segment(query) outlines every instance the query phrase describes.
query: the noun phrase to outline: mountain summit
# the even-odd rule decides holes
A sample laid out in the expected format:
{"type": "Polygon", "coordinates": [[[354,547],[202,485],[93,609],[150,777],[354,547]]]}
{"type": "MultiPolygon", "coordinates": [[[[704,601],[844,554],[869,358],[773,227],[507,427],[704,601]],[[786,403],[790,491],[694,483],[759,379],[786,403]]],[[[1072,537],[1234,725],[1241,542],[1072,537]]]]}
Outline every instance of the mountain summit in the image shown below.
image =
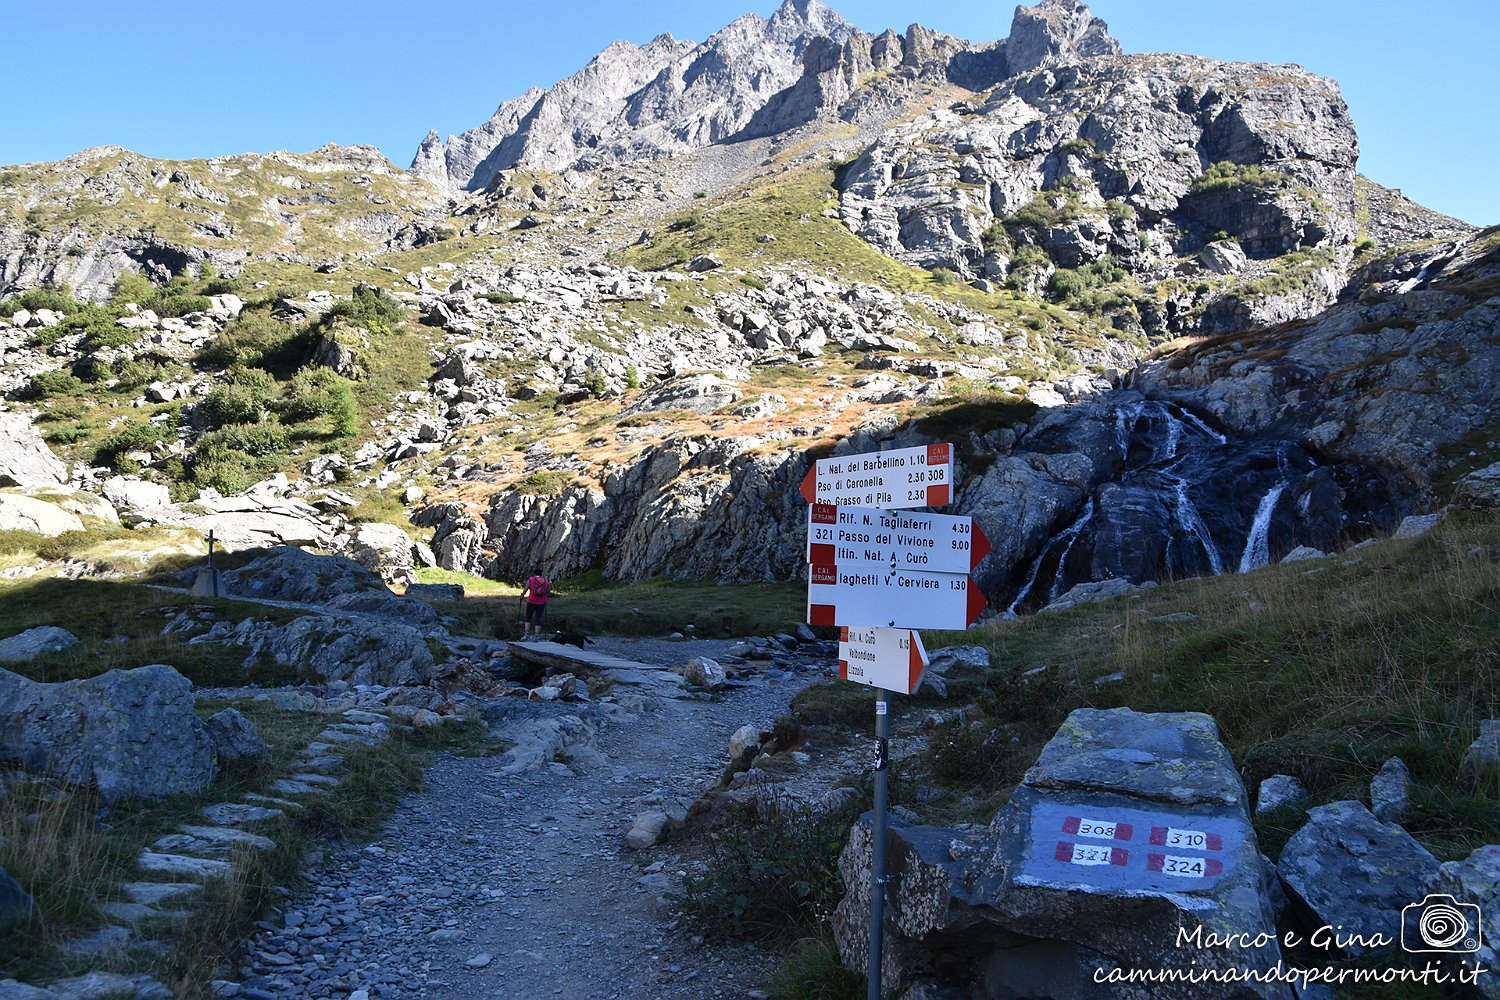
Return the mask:
{"type": "Polygon", "coordinates": [[[444,188],[483,190],[499,171],[520,165],[559,171],[572,167],[669,155],[732,139],[781,132],[830,111],[852,118],[852,110],[839,106],[871,76],[905,67],[913,78],[954,82],[981,90],[1013,75],[1053,63],[1120,53],[1119,45],[1085,5],[1067,0],[1046,0],[1035,8],[1017,7],[1009,38],[977,46],[912,25],[903,36],[889,30],[876,37],[859,30],[818,0],[788,0],[768,19],[752,14],[740,17],[699,45],[663,34],[643,46],[614,42],[577,73],[547,90],[536,88],[501,104],[485,124],[443,141],[435,130],[424,139],[411,165],[413,172],[444,188]]]}

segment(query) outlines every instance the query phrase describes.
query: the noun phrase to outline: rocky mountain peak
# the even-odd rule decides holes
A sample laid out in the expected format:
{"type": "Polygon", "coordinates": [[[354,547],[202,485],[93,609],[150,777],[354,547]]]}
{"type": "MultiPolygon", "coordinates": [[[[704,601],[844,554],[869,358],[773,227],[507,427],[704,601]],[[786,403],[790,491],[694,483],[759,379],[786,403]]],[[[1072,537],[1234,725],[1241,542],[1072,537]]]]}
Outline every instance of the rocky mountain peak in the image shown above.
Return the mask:
{"type": "Polygon", "coordinates": [[[1014,75],[1047,65],[1072,63],[1087,57],[1121,54],[1121,47],[1109,33],[1105,21],[1095,17],[1086,5],[1076,0],[1044,0],[1035,7],[1017,6],[1005,48],[1008,73],[1014,75]]]}
{"type": "Polygon", "coordinates": [[[900,67],[909,77],[951,82],[982,90],[1024,71],[1121,52],[1104,23],[1075,0],[1047,0],[1035,7],[1017,7],[1010,39],[976,46],[914,24],[901,37],[890,30],[875,38],[860,31],[820,0],[786,0],[769,18],[747,13],[699,44],[661,34],[642,47],[623,41],[613,42],[577,73],[545,91],[536,89],[501,104],[489,122],[444,142],[431,132],[418,148],[411,170],[448,189],[483,190],[500,171],[522,165],[556,171],[624,160],[667,156],[731,139],[777,133],[830,113],[851,121],[859,113],[845,104],[870,75],[900,67]]]}

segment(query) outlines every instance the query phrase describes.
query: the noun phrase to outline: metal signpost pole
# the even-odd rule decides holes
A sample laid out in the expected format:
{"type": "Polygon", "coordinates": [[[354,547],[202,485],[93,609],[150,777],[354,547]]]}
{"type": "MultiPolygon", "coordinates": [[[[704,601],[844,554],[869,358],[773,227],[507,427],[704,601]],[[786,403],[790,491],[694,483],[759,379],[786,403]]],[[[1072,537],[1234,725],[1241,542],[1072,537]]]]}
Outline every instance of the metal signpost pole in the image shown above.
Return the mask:
{"type": "Polygon", "coordinates": [[[215,544],[214,533],[212,529],[208,532],[208,567],[213,595],[216,599],[220,596],[218,575],[215,563],[215,544]]]}
{"type": "Polygon", "coordinates": [[[876,688],[876,752],[872,830],[871,918],[869,940],[868,988],[867,1000],[881,1000],[881,979],[886,839],[886,822],[888,791],[888,749],[889,729],[888,692],[883,688],[876,688]]]}

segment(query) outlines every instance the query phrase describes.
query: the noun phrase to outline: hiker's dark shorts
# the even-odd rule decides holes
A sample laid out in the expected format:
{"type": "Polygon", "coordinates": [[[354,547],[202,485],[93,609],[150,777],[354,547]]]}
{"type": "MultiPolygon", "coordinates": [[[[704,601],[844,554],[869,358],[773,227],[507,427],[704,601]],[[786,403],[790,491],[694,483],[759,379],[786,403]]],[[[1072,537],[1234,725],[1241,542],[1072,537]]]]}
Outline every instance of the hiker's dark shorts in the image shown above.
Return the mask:
{"type": "Polygon", "coordinates": [[[527,603],[526,616],[525,620],[527,624],[541,625],[546,606],[545,604],[539,604],[527,603]]]}

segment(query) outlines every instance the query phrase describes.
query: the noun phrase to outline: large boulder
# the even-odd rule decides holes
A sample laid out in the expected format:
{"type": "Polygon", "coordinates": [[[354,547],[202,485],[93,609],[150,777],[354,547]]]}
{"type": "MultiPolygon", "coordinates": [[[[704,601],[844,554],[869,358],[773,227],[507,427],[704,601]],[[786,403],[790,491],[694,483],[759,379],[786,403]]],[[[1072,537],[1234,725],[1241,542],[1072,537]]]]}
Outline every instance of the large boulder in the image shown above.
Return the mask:
{"type": "Polygon", "coordinates": [[[1454,897],[1456,902],[1479,908],[1479,920],[1478,935],[1472,938],[1480,947],[1471,955],[1463,955],[1470,965],[1476,960],[1486,971],[1478,980],[1479,992],[1489,1000],[1500,1000],[1500,845],[1489,845],[1476,849],[1466,860],[1443,863],[1437,891],[1454,897]]]}
{"type": "Polygon", "coordinates": [[[53,455],[28,416],[17,413],[0,413],[0,486],[28,486],[61,484],[68,480],[66,467],[53,455]]]}
{"type": "Polygon", "coordinates": [[[14,663],[29,662],[43,655],[60,652],[79,644],[78,638],[66,630],[53,626],[39,626],[0,640],[0,663],[14,663]]]}
{"type": "Polygon", "coordinates": [[[1403,907],[1422,901],[1436,886],[1440,872],[1437,860],[1397,824],[1379,821],[1360,801],[1338,801],[1308,810],[1309,821],[1286,843],[1277,865],[1282,879],[1324,924],[1341,926],[1351,939],[1345,950],[1356,956],[1370,950],[1362,942],[1381,936],[1393,945],[1400,940],[1403,907]]]}
{"type": "Polygon", "coordinates": [[[95,785],[107,801],[130,795],[155,798],[201,790],[214,782],[217,772],[214,743],[193,709],[192,683],[170,666],[158,664],[127,670],[113,670],[93,678],[49,684],[36,682],[0,669],[0,740],[19,755],[22,768],[79,784],[95,785]]]}
{"type": "Polygon", "coordinates": [[[166,485],[147,481],[135,477],[115,476],[105,481],[102,490],[104,496],[118,511],[127,512],[166,506],[172,502],[166,485]]]}
{"type": "Polygon", "coordinates": [[[226,708],[207,719],[205,725],[210,737],[213,741],[218,760],[222,763],[226,762],[269,758],[270,750],[253,722],[236,709],[226,708]]]}
{"type": "Polygon", "coordinates": [[[244,664],[248,667],[264,655],[282,665],[295,667],[317,680],[385,686],[420,685],[444,674],[447,668],[436,659],[425,632],[399,622],[361,619],[343,620],[320,615],[306,615],[282,626],[248,623],[237,631],[232,641],[250,648],[244,664]]]}
{"type": "Polygon", "coordinates": [[[349,557],[381,577],[385,582],[407,584],[415,581],[411,538],[396,525],[382,523],[359,524],[349,542],[346,551],[349,557]]]}
{"type": "Polygon", "coordinates": [[[19,492],[55,505],[82,517],[89,517],[114,524],[120,524],[120,517],[113,504],[100,495],[73,487],[48,485],[23,487],[19,492]]]}
{"type": "Polygon", "coordinates": [[[221,577],[221,590],[224,594],[314,603],[322,603],[338,595],[371,592],[389,592],[380,577],[354,560],[338,556],[320,556],[296,547],[287,546],[272,549],[239,569],[223,573],[221,577]]]}
{"type": "Polygon", "coordinates": [[[137,521],[182,525],[206,534],[212,532],[222,548],[232,550],[305,545],[327,548],[333,536],[331,526],[323,521],[317,509],[298,497],[289,495],[290,486],[285,474],[278,474],[249,487],[239,495],[223,497],[213,490],[201,490],[194,504],[144,509],[135,516],[137,521]]]}
{"type": "Polygon", "coordinates": [[[84,531],[84,525],[78,516],[70,511],[41,499],[12,493],[0,493],[0,531],[27,531],[51,537],[71,531],[84,531]]]}
{"type": "MultiPolygon", "coordinates": [[[[945,985],[969,987],[986,996],[1109,996],[1092,977],[1096,970],[1179,967],[1216,970],[1273,967],[1280,958],[1264,863],[1250,823],[1246,793],[1211,718],[1197,713],[1145,714],[1123,709],[1073,711],[989,828],[977,834],[892,822],[888,834],[884,983],[894,989],[920,969],[939,970],[945,985]]],[[[854,828],[839,865],[849,892],[834,913],[835,936],[846,966],[861,970],[867,964],[871,839],[867,816],[854,828]]],[[[1153,997],[1285,996],[1280,986],[1224,983],[1153,984],[1153,997]]]]}
{"type": "Polygon", "coordinates": [[[718,376],[706,373],[692,373],[669,379],[645,391],[641,397],[624,410],[626,415],[681,409],[707,413],[743,399],[743,391],[718,376]]]}

